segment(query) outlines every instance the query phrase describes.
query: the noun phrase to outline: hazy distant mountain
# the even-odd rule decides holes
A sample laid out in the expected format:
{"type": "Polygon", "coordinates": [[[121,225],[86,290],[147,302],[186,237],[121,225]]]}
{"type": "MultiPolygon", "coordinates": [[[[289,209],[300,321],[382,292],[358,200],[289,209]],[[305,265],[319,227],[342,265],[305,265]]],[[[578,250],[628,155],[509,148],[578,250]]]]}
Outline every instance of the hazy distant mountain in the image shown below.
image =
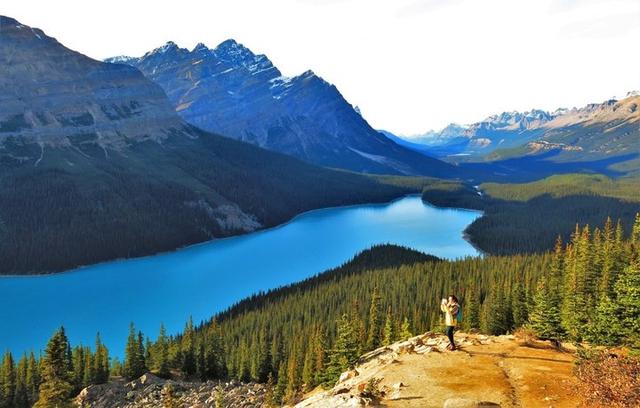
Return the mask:
{"type": "Polygon", "coordinates": [[[58,270],[108,259],[147,254],[213,238],[257,229],[282,222],[302,211],[324,206],[385,200],[407,191],[377,183],[370,177],[320,168],[287,156],[205,132],[186,123],[177,114],[161,88],[129,65],[101,63],[68,49],[38,29],[28,27],[9,17],[0,18],[0,192],[0,273],[23,273],[58,270]]]}
{"type": "Polygon", "coordinates": [[[258,55],[233,40],[227,40],[212,50],[199,43],[191,52],[170,42],[146,54],[142,58],[116,57],[106,61],[133,65],[164,89],[179,115],[193,125],[272,150],[282,152],[316,164],[364,172],[399,174],[416,174],[452,177],[456,171],[452,166],[425,156],[392,142],[370,127],[357,110],[344,99],[337,88],[310,71],[294,77],[284,77],[265,55],[258,55]]]}
{"type": "Polygon", "coordinates": [[[631,91],[622,101],[612,100],[588,105],[582,108],[561,109],[551,112],[536,109],[525,112],[512,111],[490,116],[484,120],[467,126],[452,124],[440,131],[431,131],[422,136],[403,139],[416,144],[426,146],[426,150],[421,148],[415,149],[439,157],[454,157],[459,156],[484,157],[494,160],[517,157],[524,154],[531,154],[555,150],[568,160],[588,160],[609,158],[615,155],[632,155],[640,153],[640,132],[638,106],[640,96],[631,91]]]}
{"type": "Polygon", "coordinates": [[[600,103],[590,104],[582,108],[566,109],[540,127],[541,135],[515,149],[498,150],[487,158],[494,160],[550,152],[554,152],[554,160],[569,161],[587,161],[600,160],[617,157],[623,159],[615,166],[618,170],[636,173],[640,173],[640,97],[634,92],[630,92],[627,97],[620,100],[613,99],[600,103]]]}

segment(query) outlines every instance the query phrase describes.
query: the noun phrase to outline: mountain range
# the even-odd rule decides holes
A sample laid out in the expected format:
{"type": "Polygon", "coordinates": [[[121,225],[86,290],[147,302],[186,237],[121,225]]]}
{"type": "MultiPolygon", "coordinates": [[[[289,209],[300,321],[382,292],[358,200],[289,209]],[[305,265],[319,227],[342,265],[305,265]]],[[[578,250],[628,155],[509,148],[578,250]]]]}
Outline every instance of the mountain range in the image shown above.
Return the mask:
{"type": "Polygon", "coordinates": [[[162,88],[148,79],[137,69],[127,65],[100,62],[67,48],[38,29],[24,25],[12,18],[0,16],[0,192],[0,272],[17,274],[55,271],[110,259],[144,255],[214,238],[255,230],[280,223],[301,212],[315,208],[362,202],[385,201],[411,190],[381,183],[373,177],[318,167],[290,157],[199,129],[187,123],[177,114],[162,88]]]}
{"type": "Polygon", "coordinates": [[[578,161],[608,159],[618,156],[626,156],[628,163],[619,168],[630,169],[640,153],[640,112],[638,108],[640,97],[637,92],[630,92],[620,100],[612,99],[599,103],[593,103],[580,108],[560,109],[550,112],[536,109],[524,112],[512,111],[490,116],[482,121],[468,125],[451,124],[439,132],[431,131],[417,137],[405,138],[390,136],[396,142],[433,156],[457,160],[468,156],[490,160],[499,160],[534,154],[554,152],[555,158],[565,161],[578,161]]]}
{"type": "Polygon", "coordinates": [[[361,172],[446,177],[456,177],[458,169],[394,143],[372,128],[354,107],[346,101],[337,88],[309,70],[295,77],[285,77],[264,54],[257,55],[247,48],[233,40],[226,40],[212,50],[201,43],[190,51],[170,42],[137,58],[123,56],[107,59],[107,62],[129,64],[139,69],[146,76],[162,87],[178,113],[185,121],[199,128],[290,155],[315,164],[361,172]]]}

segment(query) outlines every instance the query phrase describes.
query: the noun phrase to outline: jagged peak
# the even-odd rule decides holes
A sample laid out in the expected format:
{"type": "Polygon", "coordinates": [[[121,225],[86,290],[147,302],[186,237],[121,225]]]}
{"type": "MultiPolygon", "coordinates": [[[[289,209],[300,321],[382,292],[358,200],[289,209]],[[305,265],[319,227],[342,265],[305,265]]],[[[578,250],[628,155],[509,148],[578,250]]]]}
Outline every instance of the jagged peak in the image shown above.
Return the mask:
{"type": "Polygon", "coordinates": [[[156,48],[151,51],[147,52],[144,56],[140,58],[141,60],[147,58],[159,56],[180,54],[190,52],[184,48],[180,48],[175,42],[171,41],[167,41],[166,43],[161,46],[156,48]]]}
{"type": "Polygon", "coordinates": [[[190,51],[193,53],[203,52],[207,52],[211,51],[204,43],[200,42],[190,51]]]}
{"type": "Polygon", "coordinates": [[[272,75],[277,76],[281,75],[265,54],[255,54],[247,47],[233,39],[228,39],[219,44],[215,49],[210,50],[211,54],[221,61],[236,67],[241,67],[246,69],[253,74],[257,74],[264,71],[273,71],[272,75]]]}
{"type": "Polygon", "coordinates": [[[242,44],[233,39],[227,39],[219,44],[213,51],[219,58],[223,59],[227,58],[231,59],[248,58],[255,58],[255,54],[249,49],[242,44]]]}
{"type": "Polygon", "coordinates": [[[179,48],[175,42],[171,41],[167,41],[165,44],[152,51],[156,53],[158,52],[163,53],[165,53],[169,51],[179,49],[179,48]]]}
{"type": "Polygon", "coordinates": [[[303,77],[312,77],[317,76],[313,70],[309,69],[310,70],[307,70],[300,75],[298,76],[303,77]]]}

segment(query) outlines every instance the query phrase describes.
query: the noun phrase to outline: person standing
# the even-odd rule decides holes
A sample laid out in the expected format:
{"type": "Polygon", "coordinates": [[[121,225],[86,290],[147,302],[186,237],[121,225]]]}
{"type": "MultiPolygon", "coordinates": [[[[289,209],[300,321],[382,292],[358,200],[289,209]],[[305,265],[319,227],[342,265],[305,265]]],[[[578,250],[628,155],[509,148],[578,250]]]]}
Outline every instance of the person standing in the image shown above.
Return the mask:
{"type": "Polygon", "coordinates": [[[459,308],[458,300],[456,296],[452,294],[453,295],[449,295],[448,299],[442,299],[441,307],[441,311],[445,313],[445,320],[446,328],[445,332],[449,340],[449,345],[447,348],[452,351],[456,350],[456,346],[454,340],[454,332],[457,325],[457,320],[459,308]]]}

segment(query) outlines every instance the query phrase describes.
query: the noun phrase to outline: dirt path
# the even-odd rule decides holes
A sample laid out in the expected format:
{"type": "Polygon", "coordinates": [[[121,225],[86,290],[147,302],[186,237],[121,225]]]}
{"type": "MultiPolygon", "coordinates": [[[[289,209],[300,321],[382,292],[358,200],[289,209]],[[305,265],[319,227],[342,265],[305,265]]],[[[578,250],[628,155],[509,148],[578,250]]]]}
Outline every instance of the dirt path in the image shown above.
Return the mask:
{"type": "Polygon", "coordinates": [[[384,400],[384,406],[393,407],[402,407],[441,408],[448,398],[466,398],[494,402],[505,408],[575,408],[578,404],[578,398],[571,394],[572,382],[572,366],[573,356],[568,353],[562,353],[543,346],[533,347],[523,347],[513,340],[505,340],[488,344],[464,346],[462,350],[454,352],[432,352],[424,354],[403,354],[398,357],[397,361],[380,369],[375,376],[384,378],[382,384],[392,388],[394,384],[402,382],[407,387],[402,387],[394,400],[384,400]]]}

